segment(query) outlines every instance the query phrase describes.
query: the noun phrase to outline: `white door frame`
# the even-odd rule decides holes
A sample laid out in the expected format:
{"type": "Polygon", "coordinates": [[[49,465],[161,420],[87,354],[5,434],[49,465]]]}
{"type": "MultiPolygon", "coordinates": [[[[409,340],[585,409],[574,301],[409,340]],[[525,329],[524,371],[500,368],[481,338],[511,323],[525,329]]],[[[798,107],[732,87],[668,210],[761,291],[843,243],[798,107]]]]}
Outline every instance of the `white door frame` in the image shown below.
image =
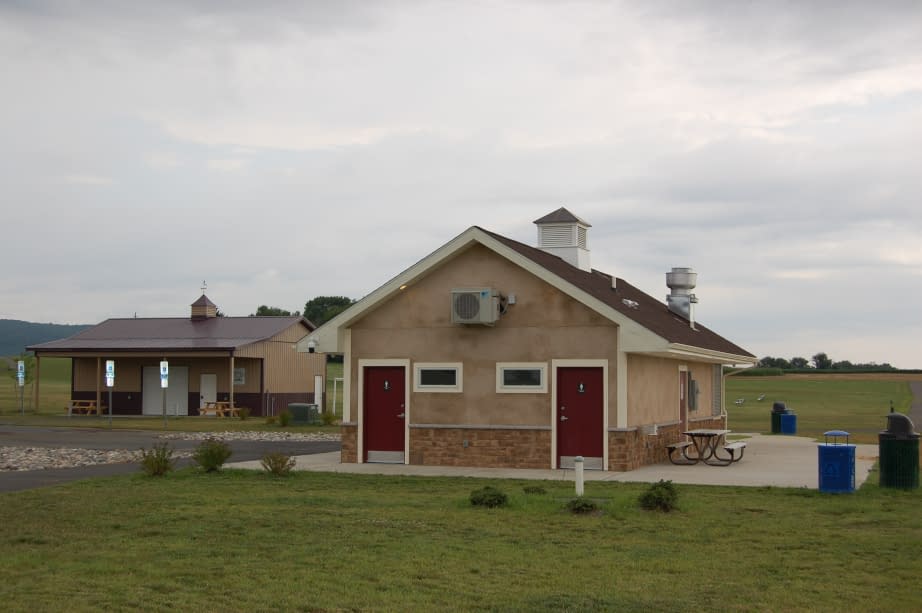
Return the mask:
{"type": "Polygon", "coordinates": [[[556,469],[558,427],[557,429],[558,418],[557,399],[558,369],[570,367],[601,367],[603,379],[603,421],[602,425],[603,447],[603,471],[608,471],[608,458],[609,454],[608,443],[609,401],[609,380],[608,376],[609,360],[605,359],[551,359],[551,391],[550,395],[551,411],[551,430],[552,434],[551,447],[550,468],[556,469]]]}
{"type": "Polygon", "coordinates": [[[364,463],[364,369],[368,367],[389,366],[402,366],[404,370],[404,384],[405,396],[404,400],[405,416],[404,435],[405,439],[404,452],[404,464],[409,464],[409,450],[410,438],[409,434],[410,414],[410,359],[358,359],[358,390],[356,424],[357,422],[357,463],[364,463]]]}

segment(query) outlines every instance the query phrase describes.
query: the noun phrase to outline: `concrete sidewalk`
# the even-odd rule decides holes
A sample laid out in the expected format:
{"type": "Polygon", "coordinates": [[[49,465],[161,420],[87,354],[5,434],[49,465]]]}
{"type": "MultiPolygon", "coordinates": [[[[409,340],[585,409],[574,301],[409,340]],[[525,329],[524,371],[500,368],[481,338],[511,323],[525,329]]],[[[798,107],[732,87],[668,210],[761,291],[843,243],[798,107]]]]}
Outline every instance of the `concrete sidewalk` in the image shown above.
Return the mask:
{"type": "MultiPolygon", "coordinates": [[[[687,484],[738,486],[762,486],[818,488],[818,456],[817,443],[812,439],[789,436],[752,434],[745,440],[748,445],[742,460],[726,467],[703,465],[680,466],[667,463],[654,465],[627,472],[584,471],[585,480],[637,482],[656,482],[662,479],[687,484]]],[[[508,479],[574,480],[573,470],[452,467],[393,464],[341,464],[339,451],[305,456],[297,456],[295,470],[345,473],[395,475],[445,476],[508,479]]],[[[863,484],[877,459],[878,449],[877,445],[858,445],[856,449],[855,483],[857,488],[863,484]]],[[[261,469],[259,461],[229,463],[227,467],[261,469]]]]}

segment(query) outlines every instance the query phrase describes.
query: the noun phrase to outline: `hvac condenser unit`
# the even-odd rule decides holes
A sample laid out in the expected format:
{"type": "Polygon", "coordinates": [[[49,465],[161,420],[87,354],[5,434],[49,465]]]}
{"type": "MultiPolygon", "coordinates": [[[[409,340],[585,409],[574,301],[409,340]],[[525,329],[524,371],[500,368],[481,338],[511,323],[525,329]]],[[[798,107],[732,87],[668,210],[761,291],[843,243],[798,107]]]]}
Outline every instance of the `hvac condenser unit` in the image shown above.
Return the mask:
{"type": "Polygon", "coordinates": [[[451,323],[466,324],[493,325],[500,315],[500,297],[498,291],[490,288],[477,288],[473,289],[452,289],[451,294],[451,323]]]}

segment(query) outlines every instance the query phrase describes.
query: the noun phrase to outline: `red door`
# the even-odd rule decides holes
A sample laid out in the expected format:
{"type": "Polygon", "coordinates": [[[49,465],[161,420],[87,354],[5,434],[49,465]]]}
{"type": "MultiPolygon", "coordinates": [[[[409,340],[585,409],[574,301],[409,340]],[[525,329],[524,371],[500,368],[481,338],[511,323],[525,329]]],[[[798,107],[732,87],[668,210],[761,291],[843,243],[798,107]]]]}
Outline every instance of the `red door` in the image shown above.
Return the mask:
{"type": "Polygon", "coordinates": [[[557,465],[561,468],[561,458],[566,458],[566,465],[573,456],[582,456],[587,460],[586,467],[596,464],[600,467],[603,456],[603,369],[599,367],[567,367],[557,369],[557,465]]]}
{"type": "Polygon", "coordinates": [[[402,463],[405,446],[405,373],[403,366],[364,367],[363,399],[364,413],[364,461],[397,462],[402,463]]]}

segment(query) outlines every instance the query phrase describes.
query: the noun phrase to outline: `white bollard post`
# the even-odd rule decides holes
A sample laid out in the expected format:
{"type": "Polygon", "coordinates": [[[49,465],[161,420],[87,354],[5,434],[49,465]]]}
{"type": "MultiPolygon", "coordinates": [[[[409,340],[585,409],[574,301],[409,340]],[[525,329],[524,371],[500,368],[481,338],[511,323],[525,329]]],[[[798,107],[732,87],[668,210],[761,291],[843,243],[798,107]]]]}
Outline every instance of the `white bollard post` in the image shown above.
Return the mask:
{"type": "Polygon", "coordinates": [[[576,496],[580,497],[584,495],[584,459],[581,455],[574,458],[575,480],[576,486],[576,496]]]}

